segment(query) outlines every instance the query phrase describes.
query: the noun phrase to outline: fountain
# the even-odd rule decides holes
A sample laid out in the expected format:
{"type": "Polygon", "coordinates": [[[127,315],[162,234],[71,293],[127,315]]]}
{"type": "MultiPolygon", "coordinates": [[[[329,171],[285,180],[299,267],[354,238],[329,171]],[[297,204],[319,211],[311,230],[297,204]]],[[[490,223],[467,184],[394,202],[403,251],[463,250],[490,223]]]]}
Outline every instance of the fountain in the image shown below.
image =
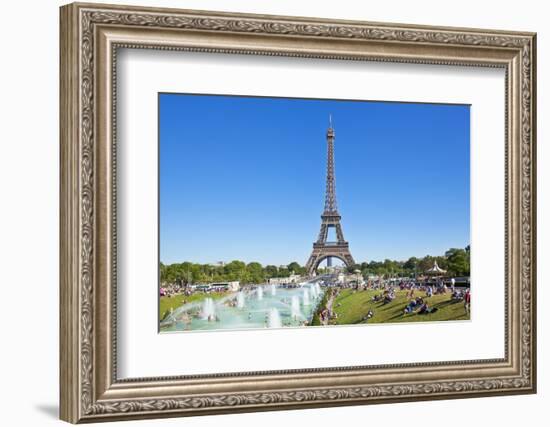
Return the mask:
{"type": "Polygon", "coordinates": [[[293,319],[297,319],[303,316],[300,310],[300,305],[299,298],[297,295],[293,295],[291,299],[291,315],[293,319]]]}
{"type": "Polygon", "coordinates": [[[276,295],[276,286],[274,284],[270,285],[270,287],[271,295],[274,296],[276,295]]]}
{"type": "Polygon", "coordinates": [[[311,284],[310,289],[310,293],[313,300],[317,299],[319,295],[319,294],[315,285],[316,284],[311,284]]]}
{"type": "Polygon", "coordinates": [[[324,291],[323,286],[318,297],[313,283],[306,283],[302,286],[282,287],[276,286],[276,296],[272,295],[271,284],[260,286],[256,285],[254,289],[249,291],[242,289],[217,299],[209,295],[203,295],[202,299],[186,303],[176,308],[161,321],[161,331],[207,330],[264,328],[269,327],[298,327],[303,325],[304,321],[311,319],[315,314],[324,291]],[[272,308],[277,310],[273,312],[272,308]]]}
{"type": "Polygon", "coordinates": [[[310,296],[309,289],[304,287],[303,290],[303,305],[306,306],[310,305],[310,296]]]}
{"type": "Polygon", "coordinates": [[[243,309],[245,306],[245,296],[243,292],[238,292],[237,295],[237,306],[239,309],[243,309]]]}
{"type": "Polygon", "coordinates": [[[278,309],[276,308],[271,308],[269,312],[268,323],[268,327],[271,328],[281,328],[282,324],[278,309]]]}
{"type": "Polygon", "coordinates": [[[317,281],[314,285],[317,293],[317,296],[320,296],[321,294],[321,288],[318,282],[317,281]]]}
{"type": "Polygon", "coordinates": [[[216,316],[216,312],[214,302],[211,298],[207,298],[203,301],[202,312],[202,319],[207,320],[215,320],[216,316]]]}

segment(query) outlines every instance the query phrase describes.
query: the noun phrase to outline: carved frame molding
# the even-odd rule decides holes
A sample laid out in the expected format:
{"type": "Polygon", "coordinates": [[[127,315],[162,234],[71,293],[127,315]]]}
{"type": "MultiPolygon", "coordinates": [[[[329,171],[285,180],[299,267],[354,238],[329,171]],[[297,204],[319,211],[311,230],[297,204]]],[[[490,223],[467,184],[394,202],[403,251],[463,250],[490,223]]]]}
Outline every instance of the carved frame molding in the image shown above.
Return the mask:
{"type": "Polygon", "coordinates": [[[315,19],[86,4],[73,4],[61,7],[61,130],[61,309],[61,419],[75,422],[324,406],[536,392],[536,292],[535,80],[535,34],[467,29],[443,28],[315,19]],[[506,168],[506,243],[507,285],[505,359],[499,360],[442,362],[372,367],[351,367],[168,378],[147,378],[124,381],[116,379],[116,207],[116,50],[121,47],[339,59],[501,67],[507,71],[506,168]],[[284,385],[291,379],[299,386],[284,385]]]}

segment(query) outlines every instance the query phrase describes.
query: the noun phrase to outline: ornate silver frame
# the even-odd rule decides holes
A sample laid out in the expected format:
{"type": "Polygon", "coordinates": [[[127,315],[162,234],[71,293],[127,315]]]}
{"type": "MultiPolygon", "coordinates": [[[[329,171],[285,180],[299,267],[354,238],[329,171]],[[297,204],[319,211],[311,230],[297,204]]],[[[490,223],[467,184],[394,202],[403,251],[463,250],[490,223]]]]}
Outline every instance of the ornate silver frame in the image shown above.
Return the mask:
{"type": "Polygon", "coordinates": [[[535,64],[536,38],[534,33],[432,27],[302,18],[88,4],[73,4],[61,7],[60,135],[61,139],[60,298],[60,418],[73,423],[97,421],[347,405],[536,392],[536,277],[535,64]],[[166,378],[116,379],[116,218],[115,153],[116,53],[118,47],[142,48],[340,59],[501,67],[506,70],[506,177],[506,255],[506,330],[504,359],[242,373],[166,378]]]}

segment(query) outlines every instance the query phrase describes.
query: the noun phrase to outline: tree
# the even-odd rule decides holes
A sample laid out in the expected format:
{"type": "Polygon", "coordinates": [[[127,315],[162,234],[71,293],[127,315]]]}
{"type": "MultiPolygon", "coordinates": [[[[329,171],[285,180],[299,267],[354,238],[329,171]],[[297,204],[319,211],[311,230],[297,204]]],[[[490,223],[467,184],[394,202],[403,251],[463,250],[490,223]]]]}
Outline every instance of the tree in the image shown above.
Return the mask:
{"type": "Polygon", "coordinates": [[[449,275],[456,276],[462,276],[470,274],[470,260],[469,253],[464,249],[451,248],[444,254],[447,259],[447,267],[449,275]]]}
{"type": "Polygon", "coordinates": [[[346,266],[346,271],[349,273],[355,273],[356,270],[361,271],[361,265],[359,264],[354,264],[347,267],[346,266]]]}
{"type": "Polygon", "coordinates": [[[293,272],[296,274],[303,274],[304,271],[305,273],[305,269],[298,264],[298,263],[294,261],[287,265],[287,267],[288,271],[292,273],[293,272]]]}
{"type": "Polygon", "coordinates": [[[278,267],[277,267],[273,265],[267,265],[264,270],[267,278],[277,277],[278,275],[278,267]]]}
{"type": "Polygon", "coordinates": [[[246,265],[243,261],[234,260],[224,266],[224,274],[225,280],[232,281],[246,281],[246,265]]]}
{"type": "Polygon", "coordinates": [[[431,268],[432,268],[436,259],[432,256],[428,255],[419,260],[418,267],[418,271],[423,272],[425,272],[431,268]]]}
{"type": "Polygon", "coordinates": [[[419,260],[419,259],[415,257],[411,257],[403,264],[403,268],[407,270],[414,271],[417,267],[419,260]]]}
{"type": "Polygon", "coordinates": [[[285,267],[280,267],[278,270],[278,276],[284,278],[289,277],[290,275],[290,271],[285,267]]]}
{"type": "Polygon", "coordinates": [[[264,271],[261,264],[257,262],[251,262],[246,266],[247,278],[250,282],[255,283],[261,283],[265,281],[265,276],[264,271]]]}

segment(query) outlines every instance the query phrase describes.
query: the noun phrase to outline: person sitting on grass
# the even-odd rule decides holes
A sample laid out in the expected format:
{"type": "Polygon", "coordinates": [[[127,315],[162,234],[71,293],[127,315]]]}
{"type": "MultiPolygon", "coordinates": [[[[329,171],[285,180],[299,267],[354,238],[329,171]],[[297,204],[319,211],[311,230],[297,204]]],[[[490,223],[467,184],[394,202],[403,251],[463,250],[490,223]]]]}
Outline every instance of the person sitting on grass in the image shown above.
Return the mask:
{"type": "Polygon", "coordinates": [[[463,293],[459,290],[454,290],[451,296],[451,300],[456,301],[461,301],[464,297],[463,293]]]}
{"type": "Polygon", "coordinates": [[[407,305],[404,310],[403,315],[410,314],[414,311],[414,309],[417,305],[417,303],[415,299],[412,299],[407,305]]]}
{"type": "Polygon", "coordinates": [[[366,316],[364,316],[362,320],[366,323],[368,323],[368,321],[372,318],[374,314],[372,310],[369,310],[366,316]]]}
{"type": "Polygon", "coordinates": [[[375,295],[372,297],[372,301],[374,302],[377,302],[381,300],[383,297],[383,295],[381,294],[377,294],[379,295],[375,295]]]}
{"type": "Polygon", "coordinates": [[[438,309],[437,307],[429,307],[428,303],[426,301],[425,303],[421,305],[417,312],[417,314],[429,314],[434,313],[439,310],[438,309]]]}
{"type": "Polygon", "coordinates": [[[388,304],[392,302],[395,298],[395,294],[393,290],[389,292],[385,295],[383,302],[383,304],[388,304]]]}

